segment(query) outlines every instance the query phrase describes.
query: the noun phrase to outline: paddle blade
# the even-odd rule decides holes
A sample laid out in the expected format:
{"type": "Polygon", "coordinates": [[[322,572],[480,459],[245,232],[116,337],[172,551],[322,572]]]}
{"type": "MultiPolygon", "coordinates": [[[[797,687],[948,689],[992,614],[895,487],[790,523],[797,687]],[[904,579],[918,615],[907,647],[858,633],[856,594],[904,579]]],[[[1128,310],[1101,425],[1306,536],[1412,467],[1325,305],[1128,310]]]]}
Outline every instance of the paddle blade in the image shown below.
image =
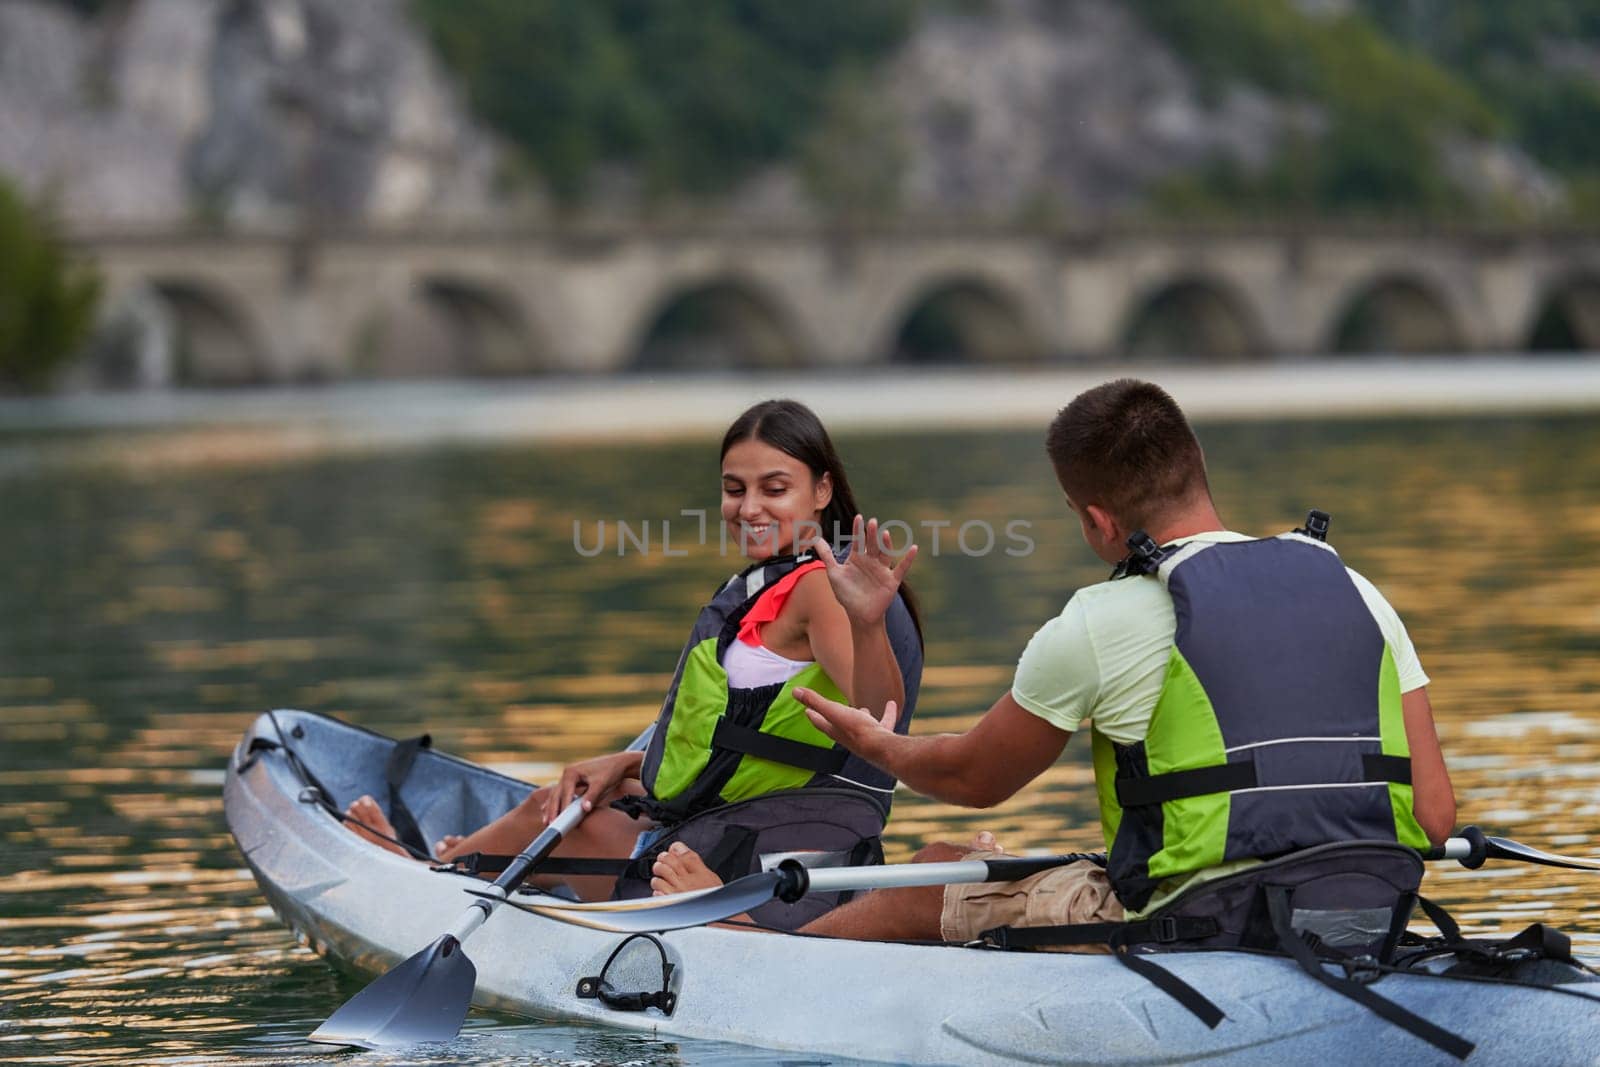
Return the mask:
{"type": "Polygon", "coordinates": [[[1600,860],[1552,854],[1512,840],[1496,837],[1488,837],[1486,853],[1492,858],[1509,859],[1568,869],[1600,871],[1600,860]]]}
{"type": "Polygon", "coordinates": [[[454,936],[447,934],[378,978],[344,1004],[308,1038],[313,1042],[375,1049],[451,1040],[457,1035],[469,1009],[476,981],[475,968],[454,936]]]}
{"type": "Polygon", "coordinates": [[[571,924],[620,933],[659,932],[702,925],[734,917],[774,899],[782,882],[783,873],[776,870],[749,875],[716,888],[666,896],[591,903],[554,901],[534,903],[512,902],[518,908],[571,924]]]}

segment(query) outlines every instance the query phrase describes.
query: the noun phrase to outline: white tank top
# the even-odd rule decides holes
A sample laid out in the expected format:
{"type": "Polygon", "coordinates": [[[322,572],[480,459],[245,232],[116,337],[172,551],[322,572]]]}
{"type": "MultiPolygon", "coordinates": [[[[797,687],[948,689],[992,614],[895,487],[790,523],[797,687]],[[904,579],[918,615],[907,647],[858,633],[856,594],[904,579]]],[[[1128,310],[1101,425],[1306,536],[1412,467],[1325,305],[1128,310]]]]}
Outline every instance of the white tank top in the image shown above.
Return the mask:
{"type": "Polygon", "coordinates": [[[808,660],[791,660],[776,653],[762,645],[751,645],[737,639],[731,641],[723,659],[723,665],[731,688],[753,688],[785,682],[815,662],[808,660]]]}

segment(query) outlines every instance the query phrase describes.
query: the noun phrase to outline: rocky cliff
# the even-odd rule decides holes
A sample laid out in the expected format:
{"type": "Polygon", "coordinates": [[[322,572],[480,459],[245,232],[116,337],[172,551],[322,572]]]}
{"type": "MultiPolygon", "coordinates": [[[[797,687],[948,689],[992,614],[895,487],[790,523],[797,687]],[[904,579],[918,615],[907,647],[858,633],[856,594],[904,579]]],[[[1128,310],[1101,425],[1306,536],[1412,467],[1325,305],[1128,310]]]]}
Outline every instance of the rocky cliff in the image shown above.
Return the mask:
{"type": "Polygon", "coordinates": [[[492,206],[497,154],[492,139],[469,119],[450,82],[393,0],[120,0],[91,21],[44,0],[6,0],[0,7],[0,166],[33,195],[45,195],[74,226],[159,225],[201,221],[273,227],[307,224],[380,224],[481,216],[492,206]]]}
{"type": "MultiPolygon", "coordinates": [[[[0,168],[34,194],[47,194],[77,227],[195,222],[252,227],[406,224],[528,217],[547,205],[528,176],[510,204],[505,161],[513,155],[467,113],[457,81],[442,68],[402,0],[98,0],[98,16],[84,19],[58,0],[2,0],[0,12],[0,168]]],[[[1204,55],[1181,55],[1123,0],[987,0],[927,4],[897,53],[854,79],[817,121],[798,156],[735,184],[715,199],[680,205],[693,214],[803,223],[820,215],[976,217],[997,221],[1088,220],[1137,208],[1168,179],[1221,165],[1246,180],[1281,162],[1289,138],[1312,142],[1329,130],[1330,114],[1310,96],[1272,93],[1238,77],[1201,79],[1204,55]]],[[[1561,205],[1563,187],[1528,156],[1505,144],[1440,128],[1443,169],[1468,202],[1535,216],[1561,205]]],[[[586,207],[601,214],[670,213],[678,206],[624,167],[603,164],[589,173],[586,207]]],[[[1298,0],[1307,19],[1335,19],[1350,11],[1350,0],[1298,0]]]]}

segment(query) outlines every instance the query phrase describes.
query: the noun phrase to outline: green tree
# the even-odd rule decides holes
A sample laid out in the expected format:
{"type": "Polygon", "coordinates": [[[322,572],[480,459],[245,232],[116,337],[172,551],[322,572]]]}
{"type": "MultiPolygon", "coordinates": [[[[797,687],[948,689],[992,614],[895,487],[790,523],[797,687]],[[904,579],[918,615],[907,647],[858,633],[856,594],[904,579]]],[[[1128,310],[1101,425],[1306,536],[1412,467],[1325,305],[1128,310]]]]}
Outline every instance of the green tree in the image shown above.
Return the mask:
{"type": "Polygon", "coordinates": [[[47,387],[58,368],[81,348],[93,327],[101,283],[91,268],[75,263],[44,213],[30,207],[16,190],[0,180],[0,388],[35,390],[47,387]]]}
{"type": "Polygon", "coordinates": [[[1503,118],[1471,83],[1437,63],[1406,39],[1398,40],[1359,10],[1330,17],[1310,16],[1289,0],[1133,0],[1138,13],[1198,75],[1203,89],[1215,96],[1228,82],[1245,82],[1318,109],[1327,123],[1322,135],[1290,137],[1276,161],[1259,176],[1220,166],[1175,181],[1156,191],[1157,207],[1192,207],[1208,202],[1223,210],[1255,212],[1264,208],[1289,213],[1441,213],[1461,211],[1465,199],[1446,177],[1438,149],[1442,134],[1485,136],[1498,132],[1503,118]]]}
{"type": "Polygon", "coordinates": [[[477,113],[522,149],[559,197],[579,199],[586,179],[598,163],[621,163],[636,168],[656,192],[712,193],[729,186],[758,166],[790,158],[825,105],[833,75],[851,66],[868,66],[905,37],[918,0],[809,0],[802,4],[761,0],[697,0],[693,4],[638,0],[411,0],[444,60],[461,76],[477,113]]]}

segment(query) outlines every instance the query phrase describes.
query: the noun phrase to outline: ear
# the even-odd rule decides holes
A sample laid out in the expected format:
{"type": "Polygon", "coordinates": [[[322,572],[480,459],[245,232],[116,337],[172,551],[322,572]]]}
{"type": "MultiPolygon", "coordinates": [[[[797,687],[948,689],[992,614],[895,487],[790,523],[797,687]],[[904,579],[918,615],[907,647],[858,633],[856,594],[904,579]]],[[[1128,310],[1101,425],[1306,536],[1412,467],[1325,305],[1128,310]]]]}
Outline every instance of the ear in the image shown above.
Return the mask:
{"type": "Polygon", "coordinates": [[[1085,524],[1092,530],[1101,543],[1109,547],[1121,549],[1128,532],[1123,530],[1120,523],[1105,509],[1099,505],[1089,504],[1084,507],[1085,524]]]}
{"type": "Polygon", "coordinates": [[[831,502],[833,493],[833,486],[830,472],[826,472],[815,481],[814,488],[814,507],[819,512],[824,511],[831,502]]]}

